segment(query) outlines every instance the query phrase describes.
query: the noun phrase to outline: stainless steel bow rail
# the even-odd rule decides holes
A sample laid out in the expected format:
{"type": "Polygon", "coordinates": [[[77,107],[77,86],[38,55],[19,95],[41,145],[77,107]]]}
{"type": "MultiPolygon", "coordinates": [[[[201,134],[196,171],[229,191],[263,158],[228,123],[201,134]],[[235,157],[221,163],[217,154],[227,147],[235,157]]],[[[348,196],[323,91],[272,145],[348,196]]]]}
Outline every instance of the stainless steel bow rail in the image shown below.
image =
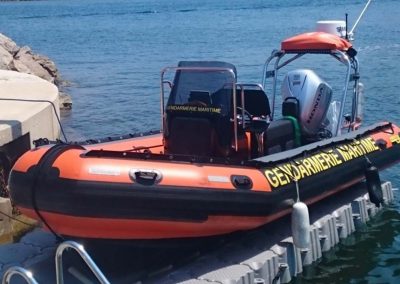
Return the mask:
{"type": "Polygon", "coordinates": [[[38,284],[38,283],[33,276],[33,274],[29,271],[21,267],[13,266],[6,271],[3,277],[2,284],[9,284],[11,280],[14,275],[20,275],[27,283],[32,284],[38,284]]]}
{"type": "Polygon", "coordinates": [[[99,282],[103,284],[110,284],[110,283],[95,263],[86,251],[82,245],[77,243],[73,241],[65,241],[59,245],[56,251],[55,261],[56,265],[56,274],[57,284],[64,284],[63,273],[62,256],[64,251],[69,248],[74,249],[80,256],[84,260],[86,264],[91,270],[99,282]]]}

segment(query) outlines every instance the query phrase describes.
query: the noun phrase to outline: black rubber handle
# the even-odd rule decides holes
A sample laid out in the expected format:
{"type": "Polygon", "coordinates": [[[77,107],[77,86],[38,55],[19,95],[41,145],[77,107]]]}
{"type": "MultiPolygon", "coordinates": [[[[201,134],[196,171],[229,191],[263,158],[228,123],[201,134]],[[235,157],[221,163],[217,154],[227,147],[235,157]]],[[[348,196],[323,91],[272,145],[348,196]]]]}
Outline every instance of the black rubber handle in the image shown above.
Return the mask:
{"type": "Polygon", "coordinates": [[[248,176],[240,175],[232,175],[231,177],[231,181],[235,188],[240,189],[247,189],[245,190],[251,189],[253,185],[252,181],[248,176]]]}
{"type": "Polygon", "coordinates": [[[135,177],[135,181],[140,184],[145,185],[153,185],[156,183],[158,175],[156,172],[149,172],[137,171],[134,173],[135,177]]]}

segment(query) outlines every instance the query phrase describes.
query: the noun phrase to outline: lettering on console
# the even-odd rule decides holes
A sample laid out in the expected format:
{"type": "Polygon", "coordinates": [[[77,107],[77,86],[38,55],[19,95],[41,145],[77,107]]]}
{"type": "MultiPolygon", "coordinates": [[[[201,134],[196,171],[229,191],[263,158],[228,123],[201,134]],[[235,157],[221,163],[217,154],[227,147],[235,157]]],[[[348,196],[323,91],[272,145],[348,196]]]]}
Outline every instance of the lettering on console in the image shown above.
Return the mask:
{"type": "Polygon", "coordinates": [[[172,111],[192,112],[211,113],[221,113],[221,108],[213,107],[194,106],[184,105],[169,105],[168,107],[167,105],[167,110],[172,111]]]}

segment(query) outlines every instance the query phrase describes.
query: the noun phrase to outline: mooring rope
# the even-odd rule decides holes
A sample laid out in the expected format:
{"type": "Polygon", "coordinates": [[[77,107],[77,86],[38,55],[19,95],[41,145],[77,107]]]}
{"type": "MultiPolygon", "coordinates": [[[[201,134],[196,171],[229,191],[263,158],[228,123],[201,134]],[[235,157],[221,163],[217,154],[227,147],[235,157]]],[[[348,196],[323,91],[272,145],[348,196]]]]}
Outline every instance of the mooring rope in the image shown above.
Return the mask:
{"type": "Polygon", "coordinates": [[[52,101],[46,100],[40,100],[22,99],[3,98],[0,98],[0,100],[6,101],[10,101],[29,102],[34,102],[38,103],[39,102],[43,103],[43,102],[51,104],[52,107],[54,111],[54,113],[57,119],[57,121],[60,127],[61,132],[64,138],[65,142],[69,142],[68,141],[61,123],[61,121],[56,109],[55,105],[52,101]]]}
{"type": "Polygon", "coordinates": [[[35,225],[25,222],[19,219],[4,212],[0,211],[0,215],[1,214],[11,219],[19,222],[25,225],[29,226],[33,228],[36,227],[35,225]]]}

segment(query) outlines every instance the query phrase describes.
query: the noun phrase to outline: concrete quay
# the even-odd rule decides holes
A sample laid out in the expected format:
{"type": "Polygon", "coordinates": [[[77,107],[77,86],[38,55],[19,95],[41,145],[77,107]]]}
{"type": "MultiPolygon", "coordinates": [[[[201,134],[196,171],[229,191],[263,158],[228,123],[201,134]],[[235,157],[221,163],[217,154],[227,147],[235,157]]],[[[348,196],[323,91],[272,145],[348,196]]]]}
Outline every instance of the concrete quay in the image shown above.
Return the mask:
{"type": "Polygon", "coordinates": [[[55,139],[59,137],[60,129],[57,118],[59,114],[58,90],[56,86],[36,76],[10,71],[0,70],[0,145],[4,145],[13,141],[25,135],[29,135],[29,142],[39,138],[55,139]],[[54,103],[55,109],[52,108],[54,103]]]}

